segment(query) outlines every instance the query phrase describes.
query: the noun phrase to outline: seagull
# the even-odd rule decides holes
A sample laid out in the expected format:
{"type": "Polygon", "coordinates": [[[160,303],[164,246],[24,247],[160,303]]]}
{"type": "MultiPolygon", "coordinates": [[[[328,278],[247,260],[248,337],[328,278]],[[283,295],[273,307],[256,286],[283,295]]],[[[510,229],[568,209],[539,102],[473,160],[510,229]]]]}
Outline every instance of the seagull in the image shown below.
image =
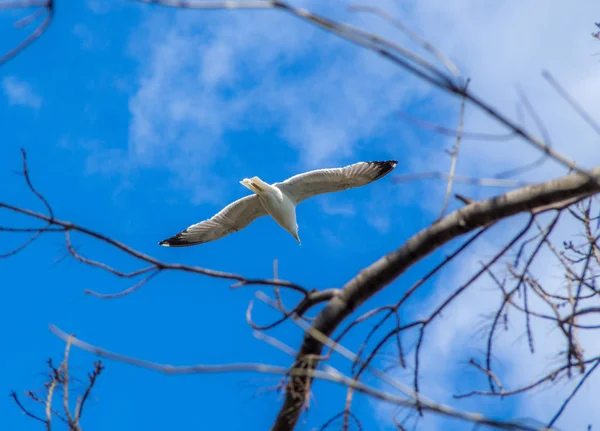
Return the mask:
{"type": "Polygon", "coordinates": [[[231,203],[211,218],[190,226],[178,234],[159,242],[160,246],[181,247],[196,245],[216,240],[247,227],[253,220],[268,214],[284,229],[292,235],[301,246],[296,218],[296,206],[304,200],[320,194],[340,191],[363,186],[382,178],[396,167],[397,160],[384,161],[360,162],[343,167],[314,170],[293,176],[282,182],[270,184],[263,181],[257,176],[243,179],[240,183],[254,193],[231,203]]]}

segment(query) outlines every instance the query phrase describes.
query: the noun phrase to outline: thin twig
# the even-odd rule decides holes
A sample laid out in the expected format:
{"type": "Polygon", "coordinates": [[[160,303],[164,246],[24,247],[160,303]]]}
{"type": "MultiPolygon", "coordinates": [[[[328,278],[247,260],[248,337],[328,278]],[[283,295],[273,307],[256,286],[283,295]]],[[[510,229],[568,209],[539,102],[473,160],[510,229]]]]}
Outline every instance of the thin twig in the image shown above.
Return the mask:
{"type": "Polygon", "coordinates": [[[554,78],[549,71],[545,70],[541,72],[543,77],[555,90],[579,115],[599,136],[600,134],[600,126],[585,110],[580,104],[573,99],[568,93],[554,78]]]}
{"type": "MultiPolygon", "coordinates": [[[[454,147],[451,153],[451,164],[448,176],[448,182],[444,200],[440,214],[436,220],[436,222],[442,219],[446,211],[451,194],[459,152],[464,122],[465,106],[466,98],[463,97],[461,103],[458,128],[454,147]]],[[[464,92],[466,92],[471,79],[469,77],[465,84],[464,92]]]]}
{"type": "Polygon", "coordinates": [[[588,370],[575,387],[570,394],[565,400],[557,412],[553,417],[548,424],[548,427],[552,427],[564,411],[569,403],[571,401],[578,391],[583,385],[588,378],[595,370],[600,364],[600,360],[597,360],[593,366],[588,370]]]}
{"type": "MultiPolygon", "coordinates": [[[[45,18],[41,24],[17,46],[0,57],[0,66],[4,64],[8,61],[13,58],[38,39],[48,28],[53,20],[54,12],[54,0],[47,0],[43,2],[34,1],[12,2],[0,4],[0,8],[23,7],[44,6],[47,13],[45,18]]],[[[22,25],[22,22],[18,24],[22,25]]]]}
{"type": "Polygon", "coordinates": [[[374,13],[387,21],[400,30],[416,43],[432,54],[440,63],[444,65],[451,74],[457,77],[461,75],[461,73],[457,66],[446,56],[441,51],[437,49],[430,43],[411,30],[389,14],[377,7],[356,4],[348,7],[349,11],[367,12],[374,13]]]}
{"type": "Polygon", "coordinates": [[[30,412],[20,401],[15,391],[12,391],[10,395],[21,410],[21,411],[29,417],[30,417],[45,424],[46,424],[46,419],[43,419],[36,415],[30,412]]]}

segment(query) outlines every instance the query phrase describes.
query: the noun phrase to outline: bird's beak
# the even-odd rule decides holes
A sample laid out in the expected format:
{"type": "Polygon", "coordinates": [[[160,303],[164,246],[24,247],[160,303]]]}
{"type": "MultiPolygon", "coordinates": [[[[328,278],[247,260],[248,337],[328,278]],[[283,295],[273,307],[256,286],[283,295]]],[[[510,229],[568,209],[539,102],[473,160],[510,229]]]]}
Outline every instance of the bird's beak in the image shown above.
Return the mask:
{"type": "Polygon", "coordinates": [[[300,246],[301,244],[301,242],[299,237],[298,234],[295,234],[294,236],[297,241],[300,246]]]}

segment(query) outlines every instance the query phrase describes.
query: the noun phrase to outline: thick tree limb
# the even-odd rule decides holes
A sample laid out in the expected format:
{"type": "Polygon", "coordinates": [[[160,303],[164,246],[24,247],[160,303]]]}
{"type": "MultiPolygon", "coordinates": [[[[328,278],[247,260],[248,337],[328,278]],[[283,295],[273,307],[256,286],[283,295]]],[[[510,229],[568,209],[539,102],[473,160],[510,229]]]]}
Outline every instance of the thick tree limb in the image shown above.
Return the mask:
{"type": "MultiPolygon", "coordinates": [[[[312,328],[329,337],[342,322],[360,305],[393,281],[411,266],[441,246],[462,235],[493,222],[521,213],[528,212],[534,214],[553,209],[557,210],[600,191],[597,181],[600,180],[600,166],[588,171],[596,180],[590,180],[587,175],[576,174],[563,177],[540,184],[526,187],[489,199],[469,204],[413,236],[400,248],[379,259],[345,284],[338,294],[332,298],[314,320],[312,328]]],[[[285,431],[294,429],[310,388],[311,378],[306,375],[302,375],[290,379],[286,389],[286,398],[271,431],[285,431]]],[[[307,332],[294,363],[306,370],[307,364],[315,370],[324,345],[307,332]],[[312,360],[306,361],[308,355],[312,360]]]]}

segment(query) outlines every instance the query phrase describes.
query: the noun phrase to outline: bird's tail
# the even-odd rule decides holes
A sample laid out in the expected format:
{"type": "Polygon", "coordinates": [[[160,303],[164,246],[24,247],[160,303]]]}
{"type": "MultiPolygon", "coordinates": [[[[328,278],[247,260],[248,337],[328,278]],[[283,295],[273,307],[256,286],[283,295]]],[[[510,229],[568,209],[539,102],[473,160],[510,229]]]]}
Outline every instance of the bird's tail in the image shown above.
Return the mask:
{"type": "Polygon", "coordinates": [[[246,178],[239,182],[249,189],[254,193],[259,194],[267,192],[271,187],[271,186],[263,181],[258,177],[254,176],[256,177],[249,178],[251,179],[246,178]]]}

